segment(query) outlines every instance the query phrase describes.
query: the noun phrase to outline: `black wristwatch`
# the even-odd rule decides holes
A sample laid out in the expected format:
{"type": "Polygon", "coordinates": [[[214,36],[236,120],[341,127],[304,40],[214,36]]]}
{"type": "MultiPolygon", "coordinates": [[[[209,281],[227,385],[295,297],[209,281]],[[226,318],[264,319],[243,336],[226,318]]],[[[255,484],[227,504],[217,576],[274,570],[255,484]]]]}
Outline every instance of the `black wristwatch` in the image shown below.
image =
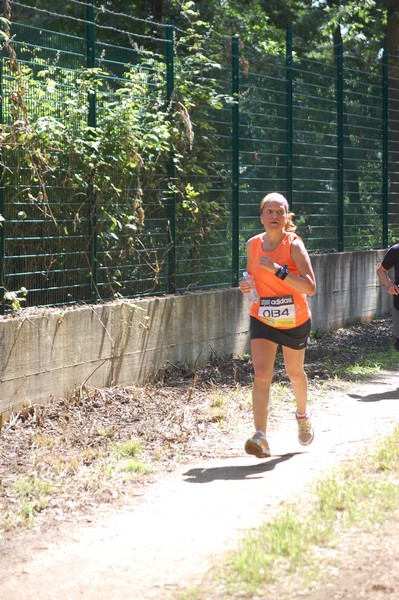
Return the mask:
{"type": "Polygon", "coordinates": [[[288,266],[287,263],[286,265],[279,267],[275,273],[275,276],[282,280],[284,280],[287,276],[289,273],[287,266],[288,266]]]}

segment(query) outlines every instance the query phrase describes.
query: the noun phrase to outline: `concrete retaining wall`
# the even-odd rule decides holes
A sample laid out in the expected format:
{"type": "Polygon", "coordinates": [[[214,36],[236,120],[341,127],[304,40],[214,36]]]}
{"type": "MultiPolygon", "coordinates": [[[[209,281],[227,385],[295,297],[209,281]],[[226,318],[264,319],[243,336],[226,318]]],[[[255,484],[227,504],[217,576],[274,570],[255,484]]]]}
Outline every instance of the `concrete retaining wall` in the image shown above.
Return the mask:
{"type": "Polygon", "coordinates": [[[311,257],[317,281],[317,293],[310,300],[313,329],[319,329],[323,331],[333,330],[345,325],[368,320],[390,314],[391,300],[387,294],[385,289],[379,282],[376,275],[376,269],[387,251],[381,250],[367,251],[317,255],[311,257]]]}
{"type": "MultiPolygon", "coordinates": [[[[248,352],[248,300],[237,288],[147,299],[127,300],[108,304],[60,309],[25,310],[18,316],[0,317],[0,346],[1,360],[0,383],[0,419],[4,420],[23,406],[41,403],[65,396],[78,386],[108,387],[114,385],[144,384],[168,363],[203,364],[213,355],[220,356],[248,352]]],[[[312,256],[318,287],[317,293],[310,301],[312,312],[313,328],[325,331],[349,324],[390,314],[390,300],[384,289],[377,281],[375,271],[385,251],[367,251],[312,256]]]]}

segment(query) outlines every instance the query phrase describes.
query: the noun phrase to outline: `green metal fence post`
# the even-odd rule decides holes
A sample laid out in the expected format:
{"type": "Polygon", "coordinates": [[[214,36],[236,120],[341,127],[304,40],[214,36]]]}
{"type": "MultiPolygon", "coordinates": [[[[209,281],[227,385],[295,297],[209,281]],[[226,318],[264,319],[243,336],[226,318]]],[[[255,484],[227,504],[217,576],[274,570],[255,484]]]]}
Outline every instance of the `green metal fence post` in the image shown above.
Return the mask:
{"type": "Polygon", "coordinates": [[[237,35],[231,38],[232,58],[232,96],[233,100],[232,111],[232,137],[231,141],[232,145],[232,170],[231,179],[232,201],[232,283],[233,287],[238,286],[239,276],[239,39],[237,35]]]}
{"type": "MultiPolygon", "coordinates": [[[[4,307],[3,303],[4,293],[4,283],[5,267],[4,263],[5,257],[5,242],[4,227],[5,221],[3,220],[4,216],[5,193],[4,180],[4,170],[0,182],[0,215],[1,219],[0,226],[0,314],[4,314],[4,307]]],[[[0,56],[0,124],[4,124],[3,99],[4,101],[3,88],[3,58],[0,56]]]]}
{"type": "Polygon", "coordinates": [[[287,146],[286,159],[286,189],[287,199],[291,208],[292,208],[293,196],[293,74],[292,67],[293,63],[292,48],[292,41],[293,37],[292,32],[292,26],[288,25],[286,32],[286,142],[287,146]]]}
{"type": "Polygon", "coordinates": [[[339,42],[336,49],[337,65],[337,153],[337,192],[338,214],[338,251],[344,251],[344,72],[343,49],[343,43],[339,42]]]}
{"type": "Polygon", "coordinates": [[[383,248],[388,248],[388,197],[389,182],[388,160],[389,140],[388,99],[388,58],[387,53],[384,49],[382,63],[382,89],[383,101],[382,105],[383,109],[382,122],[383,131],[382,132],[382,210],[382,244],[383,248]]]}
{"type": "MultiPolygon", "coordinates": [[[[89,180],[87,193],[90,209],[90,239],[89,260],[91,275],[91,295],[93,300],[98,299],[98,246],[97,233],[98,235],[98,224],[96,194],[94,188],[93,182],[89,180]]],[[[95,17],[94,0],[90,0],[86,7],[86,18],[87,22],[86,29],[86,66],[90,69],[95,67],[95,17]]],[[[96,128],[96,93],[91,91],[88,95],[88,124],[89,128],[96,128]]]]}
{"type": "MultiPolygon", "coordinates": [[[[168,195],[168,220],[170,240],[170,248],[168,256],[168,285],[170,293],[176,293],[176,207],[175,180],[176,176],[175,171],[175,166],[172,153],[168,162],[167,168],[169,192],[168,195]]],[[[167,106],[169,107],[172,100],[174,89],[174,26],[169,22],[166,28],[166,94],[167,106]]]]}

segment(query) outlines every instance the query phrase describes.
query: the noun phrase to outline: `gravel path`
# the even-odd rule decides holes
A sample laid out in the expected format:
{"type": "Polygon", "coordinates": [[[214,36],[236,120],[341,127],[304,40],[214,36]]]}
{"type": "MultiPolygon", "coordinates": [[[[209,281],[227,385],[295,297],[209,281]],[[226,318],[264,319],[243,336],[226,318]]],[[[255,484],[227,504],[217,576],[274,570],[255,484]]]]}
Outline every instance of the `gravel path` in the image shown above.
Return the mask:
{"type": "MultiPolygon", "coordinates": [[[[373,379],[346,392],[331,392],[325,397],[321,394],[312,407],[316,441],[305,449],[296,442],[296,425],[293,418],[283,423],[268,437],[273,455],[268,459],[258,460],[243,453],[243,440],[232,437],[230,450],[220,459],[206,460],[181,466],[175,471],[147,488],[139,500],[116,513],[100,511],[91,515],[90,522],[53,528],[39,537],[34,531],[7,544],[0,556],[1,597],[5,600],[78,600],[170,600],[177,597],[178,592],[200,583],[203,576],[225,551],[236,547],[244,532],[266,520],[281,503],[305,491],[313,480],[339,462],[353,459],[359,450],[392,431],[399,422],[399,403],[398,370],[381,373],[373,379]]],[[[269,597],[304,598],[322,600],[365,598],[374,600],[399,598],[398,565],[399,522],[379,532],[386,547],[383,561],[377,559],[379,551],[367,536],[362,537],[362,551],[358,548],[359,540],[347,538],[343,555],[336,554],[336,571],[330,571],[323,585],[307,591],[295,590],[295,582],[286,580],[287,589],[277,588],[269,597]],[[385,574],[377,570],[383,565],[385,574]]]]}

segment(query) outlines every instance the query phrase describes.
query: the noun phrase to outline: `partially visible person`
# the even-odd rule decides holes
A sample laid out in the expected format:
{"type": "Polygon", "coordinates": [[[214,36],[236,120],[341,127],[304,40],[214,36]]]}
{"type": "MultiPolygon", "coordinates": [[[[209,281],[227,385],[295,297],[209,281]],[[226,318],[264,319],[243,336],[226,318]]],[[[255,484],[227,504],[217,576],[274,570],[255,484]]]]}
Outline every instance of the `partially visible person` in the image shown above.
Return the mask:
{"type": "Polygon", "coordinates": [[[303,445],[309,445],[313,440],[314,434],[307,402],[307,376],[304,369],[304,357],[311,326],[311,315],[306,296],[313,296],[316,291],[316,282],[310,259],[302,239],[295,233],[296,227],[293,223],[287,199],[279,193],[272,193],[265,196],[260,202],[260,219],[265,231],[249,239],[247,243],[247,264],[246,269],[250,277],[244,277],[240,282],[240,290],[245,294],[252,292],[251,279],[253,280],[259,299],[251,303],[250,312],[250,327],[251,349],[254,371],[254,381],[252,393],[252,403],[255,434],[245,442],[245,452],[260,458],[270,456],[270,448],[266,437],[267,421],[270,404],[270,390],[274,372],[275,359],[278,346],[281,345],[287,374],[293,390],[296,403],[296,418],[298,426],[298,440],[303,445]]]}
{"type": "Polygon", "coordinates": [[[394,348],[399,352],[399,243],[389,248],[377,270],[377,275],[380,281],[385,287],[389,295],[393,296],[392,309],[393,331],[393,335],[395,339],[394,344],[394,348]],[[393,282],[389,275],[389,271],[393,268],[394,270],[394,280],[393,282]]]}

